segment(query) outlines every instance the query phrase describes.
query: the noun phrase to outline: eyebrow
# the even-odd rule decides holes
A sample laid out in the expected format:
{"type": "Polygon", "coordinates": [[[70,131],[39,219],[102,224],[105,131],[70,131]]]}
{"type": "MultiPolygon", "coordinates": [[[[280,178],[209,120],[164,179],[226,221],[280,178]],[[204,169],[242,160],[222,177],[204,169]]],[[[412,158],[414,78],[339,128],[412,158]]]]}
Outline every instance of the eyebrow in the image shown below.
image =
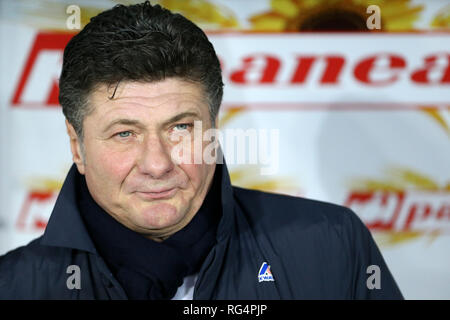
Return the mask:
{"type": "MultiPolygon", "coordinates": [[[[119,124],[124,125],[130,125],[135,126],[140,128],[144,128],[145,127],[140,121],[131,119],[119,119],[112,121],[103,131],[103,132],[107,132],[109,130],[114,126],[119,124]]],[[[164,126],[169,124],[180,120],[187,117],[195,117],[200,118],[199,114],[195,112],[184,112],[177,115],[176,115],[169,119],[164,122],[164,126]]]]}
{"type": "Polygon", "coordinates": [[[141,122],[137,120],[127,119],[119,119],[112,121],[103,131],[103,132],[107,132],[111,128],[116,125],[120,124],[125,125],[130,125],[138,127],[143,128],[144,126],[141,122]]]}
{"type": "Polygon", "coordinates": [[[198,113],[196,112],[184,112],[179,114],[178,114],[164,122],[164,125],[167,125],[178,121],[184,118],[189,117],[195,117],[200,119],[200,117],[198,113]]]}

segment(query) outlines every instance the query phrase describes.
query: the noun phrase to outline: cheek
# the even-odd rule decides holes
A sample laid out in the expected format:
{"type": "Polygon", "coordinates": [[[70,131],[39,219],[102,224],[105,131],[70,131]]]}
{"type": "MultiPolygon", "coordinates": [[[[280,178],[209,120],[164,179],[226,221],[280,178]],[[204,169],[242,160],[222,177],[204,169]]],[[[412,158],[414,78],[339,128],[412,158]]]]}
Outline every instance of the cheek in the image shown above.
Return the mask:
{"type": "Polygon", "coordinates": [[[191,184],[195,190],[196,191],[202,187],[206,182],[208,170],[208,166],[200,164],[181,164],[179,166],[187,176],[191,184]]]}
{"type": "Polygon", "coordinates": [[[113,151],[109,148],[103,148],[102,146],[98,146],[90,152],[86,149],[87,167],[92,169],[96,175],[100,175],[104,176],[104,178],[120,182],[124,180],[132,168],[134,163],[135,157],[134,152],[121,152],[113,151]]]}

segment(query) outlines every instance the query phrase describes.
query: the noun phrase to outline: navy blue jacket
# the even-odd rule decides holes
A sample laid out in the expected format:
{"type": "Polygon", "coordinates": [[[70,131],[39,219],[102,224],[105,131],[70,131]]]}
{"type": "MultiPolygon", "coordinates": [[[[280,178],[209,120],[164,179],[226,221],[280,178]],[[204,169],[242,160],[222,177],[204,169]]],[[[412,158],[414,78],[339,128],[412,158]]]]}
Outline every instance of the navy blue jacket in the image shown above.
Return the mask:
{"type": "MultiPolygon", "coordinates": [[[[255,191],[231,186],[226,165],[218,165],[218,170],[222,170],[222,205],[223,215],[218,228],[217,243],[209,253],[199,272],[194,291],[194,299],[401,299],[402,295],[370,233],[363,223],[350,209],[332,204],[301,198],[255,191]],[[269,271],[265,265],[262,269],[264,261],[269,265],[274,281],[259,281],[259,271],[269,271]],[[373,265],[379,268],[379,288],[368,285],[373,283],[373,265]]],[[[61,190],[43,236],[0,257],[0,299],[127,299],[127,295],[98,253],[88,233],[78,210],[74,180],[78,173],[76,167],[72,166],[61,190]],[[70,265],[79,265],[81,277],[80,288],[68,289],[67,282],[73,271],[67,272],[70,265]]]]}

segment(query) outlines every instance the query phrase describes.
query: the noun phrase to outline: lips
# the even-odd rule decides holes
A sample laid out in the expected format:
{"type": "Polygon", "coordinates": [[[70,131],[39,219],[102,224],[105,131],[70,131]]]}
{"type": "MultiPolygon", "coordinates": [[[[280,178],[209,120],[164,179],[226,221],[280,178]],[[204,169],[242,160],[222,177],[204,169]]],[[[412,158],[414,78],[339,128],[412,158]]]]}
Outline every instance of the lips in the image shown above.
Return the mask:
{"type": "Polygon", "coordinates": [[[177,190],[176,186],[175,188],[167,189],[163,189],[148,191],[138,191],[136,192],[140,197],[148,200],[163,199],[168,199],[174,196],[177,191],[177,190]]]}

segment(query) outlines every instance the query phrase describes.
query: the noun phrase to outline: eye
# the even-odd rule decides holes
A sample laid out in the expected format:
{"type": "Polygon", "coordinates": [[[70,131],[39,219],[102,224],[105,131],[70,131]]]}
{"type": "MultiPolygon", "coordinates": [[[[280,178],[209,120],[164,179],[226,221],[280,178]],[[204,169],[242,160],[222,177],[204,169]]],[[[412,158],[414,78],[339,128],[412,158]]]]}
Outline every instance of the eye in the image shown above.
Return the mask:
{"type": "Polygon", "coordinates": [[[130,131],[122,131],[124,132],[120,132],[115,135],[119,137],[122,138],[127,138],[131,136],[132,132],[130,131]]]}
{"type": "Polygon", "coordinates": [[[175,131],[182,131],[190,129],[191,125],[192,124],[186,123],[181,123],[183,124],[178,124],[174,126],[175,131]]]}

